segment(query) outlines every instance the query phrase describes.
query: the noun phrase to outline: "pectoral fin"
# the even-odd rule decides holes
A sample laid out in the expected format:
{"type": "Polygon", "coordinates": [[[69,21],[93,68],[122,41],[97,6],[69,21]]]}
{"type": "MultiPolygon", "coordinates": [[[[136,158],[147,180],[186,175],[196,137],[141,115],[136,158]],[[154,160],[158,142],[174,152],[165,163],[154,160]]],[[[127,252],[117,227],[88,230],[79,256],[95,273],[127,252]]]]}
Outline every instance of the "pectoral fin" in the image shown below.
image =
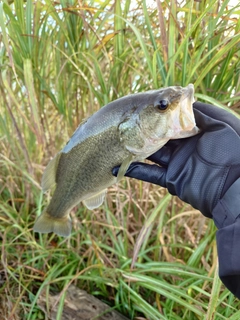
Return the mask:
{"type": "Polygon", "coordinates": [[[104,190],[87,199],[83,200],[84,205],[89,209],[92,210],[98,207],[103,203],[106,193],[107,189],[104,189],[104,190]]]}
{"type": "Polygon", "coordinates": [[[58,153],[48,164],[44,171],[42,179],[41,184],[43,191],[44,192],[45,192],[51,188],[56,182],[56,173],[60,156],[62,154],[58,153]]]}
{"type": "Polygon", "coordinates": [[[117,182],[121,180],[124,176],[131,163],[133,159],[133,156],[131,155],[129,155],[123,162],[120,167],[118,173],[117,178],[117,182]]]}

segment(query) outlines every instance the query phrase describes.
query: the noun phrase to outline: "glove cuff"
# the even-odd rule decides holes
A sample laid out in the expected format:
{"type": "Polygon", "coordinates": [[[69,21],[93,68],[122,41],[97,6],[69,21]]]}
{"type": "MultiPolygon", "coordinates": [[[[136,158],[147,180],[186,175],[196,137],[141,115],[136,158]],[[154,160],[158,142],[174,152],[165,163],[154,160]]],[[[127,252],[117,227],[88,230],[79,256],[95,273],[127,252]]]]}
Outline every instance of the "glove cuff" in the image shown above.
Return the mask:
{"type": "Polygon", "coordinates": [[[236,218],[240,215],[240,178],[238,178],[231,186],[220,200],[219,200],[212,213],[213,217],[213,219],[218,229],[220,229],[231,224],[235,222],[236,218]]]}
{"type": "Polygon", "coordinates": [[[227,288],[236,296],[240,299],[240,252],[239,248],[240,240],[240,178],[235,181],[215,207],[213,211],[213,218],[216,225],[219,229],[216,236],[217,240],[217,246],[219,261],[219,274],[220,278],[227,288]]]}

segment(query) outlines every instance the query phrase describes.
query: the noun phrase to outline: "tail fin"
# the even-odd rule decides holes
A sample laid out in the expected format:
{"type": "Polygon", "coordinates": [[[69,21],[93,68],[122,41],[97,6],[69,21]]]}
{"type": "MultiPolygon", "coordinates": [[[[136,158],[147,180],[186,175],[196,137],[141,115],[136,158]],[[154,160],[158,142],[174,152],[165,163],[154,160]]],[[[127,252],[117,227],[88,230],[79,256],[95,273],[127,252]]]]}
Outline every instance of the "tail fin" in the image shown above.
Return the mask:
{"type": "Polygon", "coordinates": [[[43,211],[43,212],[37,219],[34,225],[33,231],[41,233],[48,233],[53,232],[59,235],[60,236],[68,237],[71,233],[72,226],[70,217],[67,215],[61,218],[58,218],[50,216],[46,211],[43,211]]]}

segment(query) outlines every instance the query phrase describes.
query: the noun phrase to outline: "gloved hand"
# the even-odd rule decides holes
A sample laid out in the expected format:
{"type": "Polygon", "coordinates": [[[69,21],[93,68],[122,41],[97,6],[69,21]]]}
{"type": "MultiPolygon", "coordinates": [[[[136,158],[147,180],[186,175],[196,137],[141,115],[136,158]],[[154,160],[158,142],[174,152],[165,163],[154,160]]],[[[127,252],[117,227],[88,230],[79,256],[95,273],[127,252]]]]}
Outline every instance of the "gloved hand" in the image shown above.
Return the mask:
{"type": "MultiPolygon", "coordinates": [[[[219,271],[220,277],[225,284],[234,294],[240,298],[240,221],[239,217],[240,213],[240,120],[230,113],[217,107],[199,102],[195,102],[193,106],[197,126],[201,129],[201,133],[195,136],[188,138],[169,141],[165,146],[153,155],[148,158],[157,164],[152,165],[143,163],[133,163],[127,171],[126,176],[150,182],[167,188],[169,192],[198,209],[206,216],[214,219],[216,226],[220,229],[217,234],[217,241],[219,260],[219,271]]],[[[118,168],[113,168],[113,175],[117,174],[118,168]]]]}

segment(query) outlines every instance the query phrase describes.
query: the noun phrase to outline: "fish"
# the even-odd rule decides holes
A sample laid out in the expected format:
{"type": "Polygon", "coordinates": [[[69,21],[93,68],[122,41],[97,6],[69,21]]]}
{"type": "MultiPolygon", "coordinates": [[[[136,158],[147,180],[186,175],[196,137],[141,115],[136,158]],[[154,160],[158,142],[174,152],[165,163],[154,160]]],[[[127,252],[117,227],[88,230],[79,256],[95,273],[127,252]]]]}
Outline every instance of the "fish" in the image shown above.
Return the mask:
{"type": "Polygon", "coordinates": [[[196,125],[192,106],[194,101],[194,87],[192,83],[185,87],[173,86],[127,95],[107,104],[81,123],[62,150],[49,162],[43,174],[41,185],[44,192],[56,186],[50,202],[47,207],[36,220],[33,228],[34,232],[45,233],[53,232],[60,236],[68,237],[71,233],[72,225],[70,215],[72,208],[82,202],[88,209],[92,210],[102,205],[108,188],[123,178],[130,164],[134,161],[142,161],[165,145],[169,140],[189,137],[197,134],[199,130],[196,125]],[[113,176],[112,170],[115,166],[120,166],[117,177],[113,176]]]}

